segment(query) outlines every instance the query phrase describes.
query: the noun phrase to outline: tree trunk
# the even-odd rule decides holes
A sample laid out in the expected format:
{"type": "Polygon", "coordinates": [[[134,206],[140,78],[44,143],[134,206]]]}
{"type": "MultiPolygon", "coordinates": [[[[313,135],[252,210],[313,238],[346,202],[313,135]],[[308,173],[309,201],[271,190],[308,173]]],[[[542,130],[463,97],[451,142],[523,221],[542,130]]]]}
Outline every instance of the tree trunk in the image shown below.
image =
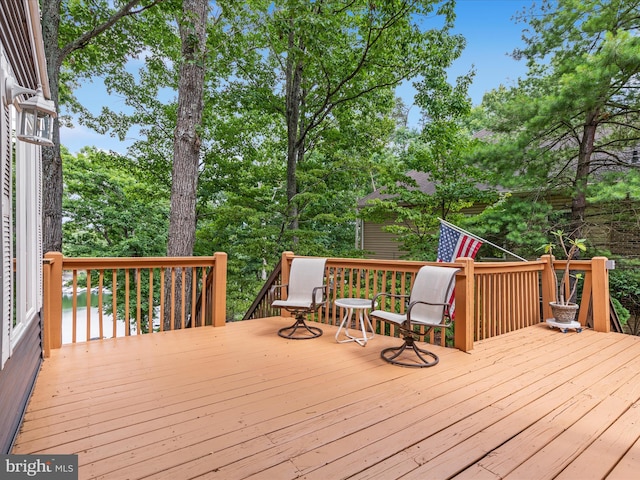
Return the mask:
{"type": "MultiPolygon", "coordinates": [[[[62,162],[60,150],[60,138],[59,117],[55,117],[53,124],[53,137],[54,147],[42,147],[43,189],[43,252],[62,252],[62,193],[63,185],[62,162]]],[[[57,108],[59,100],[59,73],[62,60],[58,40],[60,17],[60,6],[61,0],[43,0],[42,4],[41,19],[44,46],[51,97],[57,108]]]]}
{"type": "Polygon", "coordinates": [[[290,54],[287,58],[286,75],[286,116],[288,149],[287,150],[287,195],[289,224],[288,228],[291,230],[297,230],[299,226],[298,219],[298,211],[295,197],[298,193],[296,172],[297,164],[301,154],[299,145],[300,113],[302,90],[301,86],[302,80],[302,64],[293,53],[295,49],[295,36],[292,26],[292,30],[289,34],[288,41],[290,54]]]}
{"type": "Polygon", "coordinates": [[[580,142],[578,160],[574,185],[575,194],[572,201],[570,235],[573,238],[581,238],[584,224],[585,213],[587,205],[586,196],[586,189],[590,172],[590,168],[591,156],[593,152],[597,127],[597,122],[598,112],[592,112],[588,116],[584,126],[582,138],[580,142]]]}
{"type": "MultiPolygon", "coordinates": [[[[208,0],[184,0],[182,18],[179,26],[182,45],[182,59],[178,89],[178,108],[174,138],[174,144],[170,220],[169,224],[167,256],[192,256],[195,241],[196,219],[196,196],[201,140],[198,130],[202,123],[205,68],[206,26],[208,7],[208,0]]],[[[176,287],[175,328],[179,328],[181,305],[180,293],[182,288],[181,281],[176,287]]],[[[190,291],[191,278],[188,270],[185,288],[186,293],[190,291]]],[[[169,327],[170,315],[165,315],[165,328],[169,327]]],[[[182,275],[176,275],[177,280],[182,275]]]]}

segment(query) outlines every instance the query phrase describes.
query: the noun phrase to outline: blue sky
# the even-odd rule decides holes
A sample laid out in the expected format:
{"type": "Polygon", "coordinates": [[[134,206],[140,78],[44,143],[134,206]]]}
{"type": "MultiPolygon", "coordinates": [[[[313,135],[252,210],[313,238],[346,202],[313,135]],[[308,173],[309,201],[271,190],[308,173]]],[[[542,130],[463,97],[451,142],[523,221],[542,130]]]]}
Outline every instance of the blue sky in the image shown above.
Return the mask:
{"type": "MultiPolygon", "coordinates": [[[[484,93],[494,89],[500,85],[513,86],[518,78],[524,76],[527,71],[525,61],[517,61],[509,56],[516,48],[523,46],[522,31],[526,26],[523,22],[516,23],[514,17],[524,9],[530,9],[534,0],[457,0],[456,10],[455,33],[462,34],[468,43],[460,58],[455,61],[450,71],[450,80],[453,82],[457,76],[468,73],[472,68],[476,71],[474,79],[468,91],[474,105],[479,105],[482,101],[484,93]]],[[[415,125],[419,122],[420,112],[415,107],[410,110],[409,124],[415,125]]],[[[412,91],[403,89],[399,91],[408,106],[412,104],[412,91]]]]}
{"type": "Polygon", "coordinates": [[[467,40],[467,45],[462,55],[455,63],[454,68],[455,73],[463,73],[475,65],[476,75],[469,92],[475,105],[481,103],[484,93],[501,85],[512,86],[517,78],[526,74],[526,65],[521,61],[516,61],[508,55],[516,48],[522,46],[522,31],[526,24],[515,22],[514,16],[525,8],[531,8],[533,0],[458,0],[456,10],[456,32],[462,34],[467,40]]]}
{"type": "MultiPolygon", "coordinates": [[[[467,45],[462,55],[454,64],[450,72],[452,79],[474,68],[476,73],[473,83],[468,91],[475,106],[480,104],[484,93],[501,85],[512,86],[518,78],[525,75],[526,67],[523,62],[517,62],[507,55],[522,44],[521,37],[525,24],[515,22],[513,17],[525,8],[530,8],[534,0],[458,0],[456,8],[457,17],[455,31],[466,37],[467,45]]],[[[76,125],[73,129],[61,128],[61,142],[72,152],[76,152],[85,146],[90,145],[123,153],[132,142],[133,138],[121,142],[107,135],[100,135],[86,127],[76,125]]],[[[108,97],[100,81],[83,85],[78,93],[79,100],[98,113],[102,106],[108,104],[115,110],[120,106],[124,107],[124,102],[120,97],[108,97]]],[[[406,85],[397,91],[407,105],[413,104],[413,89],[406,85]]],[[[417,125],[421,114],[415,107],[410,110],[409,124],[417,125]]],[[[136,133],[130,132],[132,136],[136,133]]]]}

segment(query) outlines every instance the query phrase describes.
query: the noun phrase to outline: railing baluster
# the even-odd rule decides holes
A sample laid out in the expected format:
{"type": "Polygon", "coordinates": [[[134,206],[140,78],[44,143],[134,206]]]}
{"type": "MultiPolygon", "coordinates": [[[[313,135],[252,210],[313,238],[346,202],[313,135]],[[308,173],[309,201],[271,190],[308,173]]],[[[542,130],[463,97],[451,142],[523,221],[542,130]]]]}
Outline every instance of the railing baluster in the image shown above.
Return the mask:
{"type": "Polygon", "coordinates": [[[140,269],[135,269],[134,274],[136,286],[136,325],[138,334],[143,334],[141,323],[141,278],[140,269]]]}
{"type": "Polygon", "coordinates": [[[181,297],[180,295],[181,301],[181,317],[180,321],[181,329],[185,329],[185,312],[186,304],[185,306],[186,300],[186,275],[185,268],[180,268],[181,274],[181,297]]]}
{"type": "Polygon", "coordinates": [[[524,282],[526,275],[523,271],[522,273],[514,273],[515,281],[513,289],[514,294],[521,297],[518,299],[514,299],[516,306],[517,314],[515,319],[513,319],[514,330],[518,329],[523,328],[523,323],[525,320],[525,311],[526,303],[525,305],[526,297],[527,293],[525,287],[524,282]]]}
{"type": "Polygon", "coordinates": [[[349,266],[347,270],[348,283],[348,290],[347,295],[350,299],[356,297],[356,286],[355,284],[356,280],[355,273],[355,269],[351,266],[349,266]]]}
{"type": "Polygon", "coordinates": [[[167,270],[165,269],[160,269],[160,310],[159,308],[160,316],[160,332],[164,331],[165,301],[165,277],[167,270]]]}
{"type": "Polygon", "coordinates": [[[77,270],[73,270],[73,280],[72,303],[73,312],[72,319],[73,325],[72,332],[72,343],[76,343],[77,327],[77,270]]]}
{"type": "MultiPolygon", "coordinates": [[[[127,336],[130,335],[130,275],[130,269],[126,268],[125,271],[125,333],[127,336]]],[[[139,334],[139,331],[136,333],[139,334]]]]}
{"type": "Polygon", "coordinates": [[[112,271],[112,318],[113,338],[117,338],[117,270],[114,268],[112,271]]]}
{"type": "Polygon", "coordinates": [[[176,296],[175,287],[176,289],[175,280],[176,273],[175,268],[171,268],[171,298],[170,309],[171,313],[170,318],[171,322],[170,323],[170,330],[174,330],[175,314],[176,296]]]}
{"type": "Polygon", "coordinates": [[[202,267],[201,289],[200,287],[201,293],[201,325],[204,326],[207,324],[207,298],[209,294],[209,290],[207,287],[207,269],[204,267],[202,267]]]}
{"type": "Polygon", "coordinates": [[[99,271],[98,290],[98,307],[99,329],[99,335],[100,339],[104,338],[103,312],[103,299],[104,277],[104,272],[101,268],[99,271]]]}
{"type": "Polygon", "coordinates": [[[196,267],[192,267],[190,276],[192,285],[191,286],[191,293],[192,291],[191,300],[191,328],[197,327],[196,308],[196,291],[198,290],[197,285],[197,279],[198,279],[196,267]]]}
{"type": "Polygon", "coordinates": [[[520,292],[521,297],[523,301],[519,303],[519,315],[517,315],[516,323],[515,328],[518,329],[522,328],[528,323],[527,306],[527,301],[529,293],[526,287],[527,287],[526,281],[528,276],[526,272],[524,272],[517,275],[518,283],[515,290],[516,292],[520,292]]]}
{"type": "Polygon", "coordinates": [[[88,268],[86,271],[86,341],[89,341],[91,338],[91,272],[88,268]]]}
{"type": "MultiPolygon", "coordinates": [[[[482,277],[476,277],[474,280],[474,316],[476,319],[480,318],[481,314],[481,308],[482,306],[479,300],[479,293],[482,287],[482,277]]],[[[479,333],[479,323],[480,322],[476,321],[474,325],[474,339],[479,337],[479,333]]]]}
{"type": "Polygon", "coordinates": [[[487,277],[490,279],[491,288],[486,298],[489,306],[488,315],[487,317],[486,338],[488,338],[496,335],[495,329],[495,325],[498,319],[495,316],[495,307],[497,295],[496,287],[497,288],[496,281],[497,283],[497,278],[495,274],[490,272],[487,277]]]}
{"type": "Polygon", "coordinates": [[[149,329],[149,333],[153,332],[153,323],[154,325],[153,318],[153,304],[154,284],[153,286],[154,269],[149,267],[149,286],[148,309],[148,315],[149,329]]]}

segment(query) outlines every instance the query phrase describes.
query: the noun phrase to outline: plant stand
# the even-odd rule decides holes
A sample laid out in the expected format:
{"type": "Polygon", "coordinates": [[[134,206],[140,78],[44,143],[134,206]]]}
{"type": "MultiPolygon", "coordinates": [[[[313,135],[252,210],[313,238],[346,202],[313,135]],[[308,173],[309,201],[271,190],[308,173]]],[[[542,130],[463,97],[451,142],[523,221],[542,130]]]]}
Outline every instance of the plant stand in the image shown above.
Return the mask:
{"type": "Polygon", "coordinates": [[[549,328],[556,328],[560,329],[562,333],[566,333],[569,330],[576,330],[577,334],[581,332],[583,327],[578,321],[563,322],[559,322],[554,319],[547,319],[546,322],[549,328]]]}

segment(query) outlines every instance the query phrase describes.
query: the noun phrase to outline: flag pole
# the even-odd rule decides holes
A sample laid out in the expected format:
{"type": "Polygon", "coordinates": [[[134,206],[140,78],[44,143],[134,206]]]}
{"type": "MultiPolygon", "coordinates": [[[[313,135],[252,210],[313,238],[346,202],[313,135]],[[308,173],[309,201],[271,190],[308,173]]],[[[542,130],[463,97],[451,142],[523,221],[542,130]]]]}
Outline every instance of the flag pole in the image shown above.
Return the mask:
{"type": "Polygon", "coordinates": [[[444,220],[438,217],[438,220],[442,223],[448,226],[453,229],[458,231],[464,234],[472,237],[484,243],[486,243],[522,261],[529,261],[497,245],[489,241],[471,233],[444,220]]]}

